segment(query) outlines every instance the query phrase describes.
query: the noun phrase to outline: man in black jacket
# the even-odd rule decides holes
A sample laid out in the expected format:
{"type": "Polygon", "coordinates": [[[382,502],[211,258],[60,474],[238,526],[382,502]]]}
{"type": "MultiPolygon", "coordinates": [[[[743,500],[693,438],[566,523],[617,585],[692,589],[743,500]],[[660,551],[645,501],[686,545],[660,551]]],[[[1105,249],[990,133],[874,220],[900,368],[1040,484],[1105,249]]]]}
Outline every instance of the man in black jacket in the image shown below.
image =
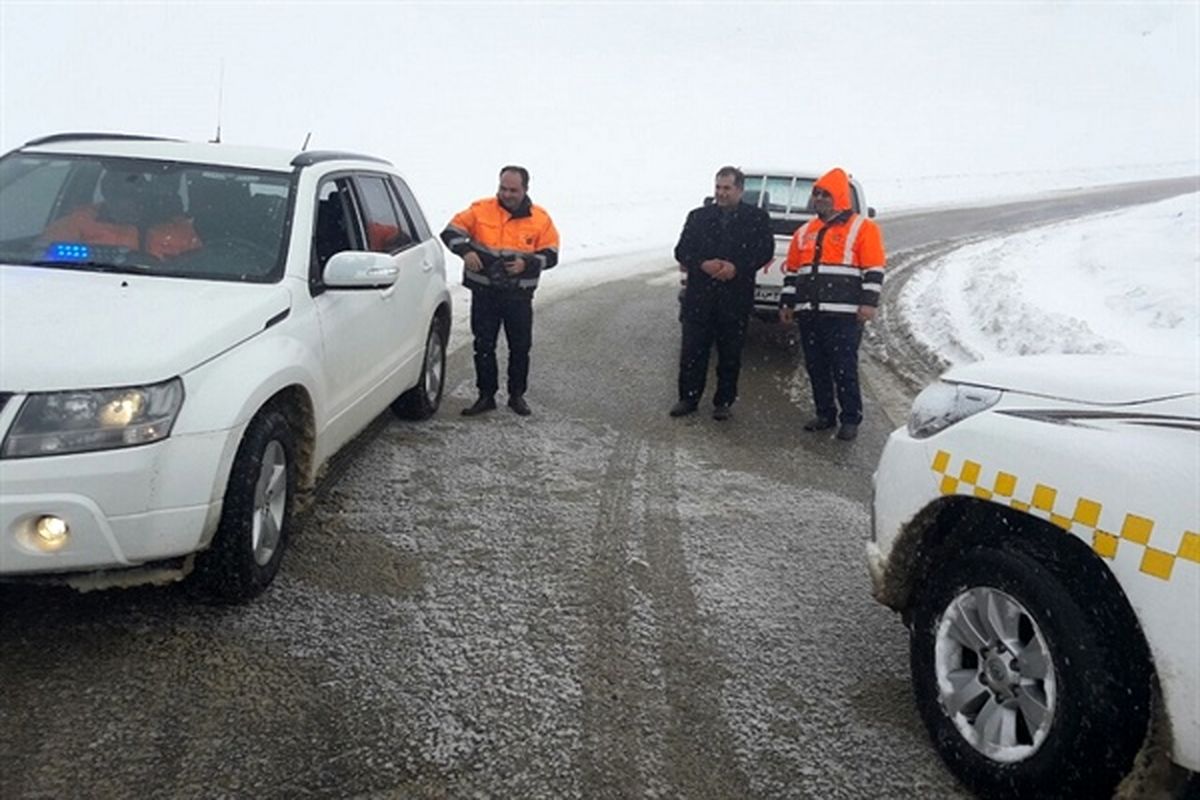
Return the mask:
{"type": "Polygon", "coordinates": [[[748,319],[752,308],[756,272],[774,255],[774,242],[768,214],[762,209],[740,203],[745,183],[742,171],[726,165],[716,173],[714,203],[690,211],[674,253],[676,259],[688,273],[681,308],[682,341],[678,382],[678,401],[669,412],[675,418],[695,412],[705,386],[710,350],[715,342],[717,349],[717,387],[714,397],[713,419],[729,419],[731,406],[736,399],[741,353],[748,319]]]}

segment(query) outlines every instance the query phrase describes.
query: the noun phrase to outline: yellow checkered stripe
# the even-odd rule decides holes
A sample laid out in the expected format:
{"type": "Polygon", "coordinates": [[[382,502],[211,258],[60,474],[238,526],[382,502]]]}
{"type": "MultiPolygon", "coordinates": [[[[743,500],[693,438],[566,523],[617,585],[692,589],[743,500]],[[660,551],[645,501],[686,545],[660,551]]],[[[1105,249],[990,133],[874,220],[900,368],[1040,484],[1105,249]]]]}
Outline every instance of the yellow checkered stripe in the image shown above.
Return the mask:
{"type": "MultiPolygon", "coordinates": [[[[951,469],[952,455],[939,449],[930,468],[940,476],[940,492],[944,495],[967,495],[1007,505],[1022,512],[1034,514],[1048,520],[1053,524],[1086,540],[1090,537],[1093,550],[1103,558],[1113,560],[1120,544],[1142,547],[1139,571],[1165,581],[1170,580],[1177,561],[1181,560],[1200,565],[1200,533],[1189,530],[1184,532],[1174,552],[1153,547],[1151,541],[1155,528],[1154,519],[1126,512],[1119,531],[1102,530],[1099,526],[1102,506],[1100,502],[1084,497],[1074,498],[1073,511],[1069,517],[1060,512],[1072,507],[1071,498],[1062,496],[1055,488],[1039,483],[1018,493],[1019,477],[1002,471],[996,472],[990,483],[981,479],[984,471],[980,463],[968,459],[963,460],[956,474],[951,469]]],[[[1159,535],[1159,542],[1167,537],[1159,535]]]]}

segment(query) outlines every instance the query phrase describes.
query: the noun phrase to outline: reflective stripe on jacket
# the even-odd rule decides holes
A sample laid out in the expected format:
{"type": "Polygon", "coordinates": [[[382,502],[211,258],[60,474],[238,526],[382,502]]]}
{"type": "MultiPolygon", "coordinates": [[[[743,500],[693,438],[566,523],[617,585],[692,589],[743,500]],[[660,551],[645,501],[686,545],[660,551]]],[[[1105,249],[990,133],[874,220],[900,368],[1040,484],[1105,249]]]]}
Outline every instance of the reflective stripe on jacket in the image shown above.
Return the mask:
{"type": "Polygon", "coordinates": [[[832,170],[814,185],[830,191],[834,198],[834,208],[840,212],[827,222],[815,217],[793,234],[784,268],[785,275],[780,304],[796,310],[856,315],[859,306],[878,306],[886,259],[880,228],[872,221],[851,211],[849,180],[842,170],[832,170]]]}
{"type": "Polygon", "coordinates": [[[515,257],[524,258],[526,269],[512,281],[516,288],[536,289],[541,272],[557,265],[559,237],[551,219],[544,209],[532,204],[527,195],[515,211],[510,212],[494,197],[482,199],[455,215],[441,235],[448,248],[457,255],[462,256],[471,251],[477,252],[486,269],[478,273],[463,269],[464,284],[470,287],[499,285],[503,280],[501,271],[493,269],[493,265],[515,257]]]}

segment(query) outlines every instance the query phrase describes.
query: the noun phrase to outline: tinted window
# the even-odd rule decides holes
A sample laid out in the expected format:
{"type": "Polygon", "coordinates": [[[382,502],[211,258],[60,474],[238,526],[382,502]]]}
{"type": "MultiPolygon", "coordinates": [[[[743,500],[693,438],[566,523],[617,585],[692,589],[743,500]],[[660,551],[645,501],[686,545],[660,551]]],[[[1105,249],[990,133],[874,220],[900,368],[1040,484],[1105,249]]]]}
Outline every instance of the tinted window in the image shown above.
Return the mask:
{"type": "Polygon", "coordinates": [[[432,234],[421,209],[410,189],[404,181],[393,176],[391,182],[400,199],[403,208],[408,217],[412,222],[416,238],[421,242],[431,238],[432,234]]]}
{"type": "Polygon", "coordinates": [[[358,249],[360,239],[348,179],[341,178],[324,181],[319,188],[313,240],[314,266],[313,279],[318,282],[321,271],[332,256],[342,251],[358,249]]]}
{"type": "Polygon", "coordinates": [[[363,213],[366,232],[368,249],[375,252],[391,253],[402,249],[413,243],[410,226],[407,220],[400,217],[383,178],[375,176],[359,176],[357,179],[363,205],[363,213]]]}

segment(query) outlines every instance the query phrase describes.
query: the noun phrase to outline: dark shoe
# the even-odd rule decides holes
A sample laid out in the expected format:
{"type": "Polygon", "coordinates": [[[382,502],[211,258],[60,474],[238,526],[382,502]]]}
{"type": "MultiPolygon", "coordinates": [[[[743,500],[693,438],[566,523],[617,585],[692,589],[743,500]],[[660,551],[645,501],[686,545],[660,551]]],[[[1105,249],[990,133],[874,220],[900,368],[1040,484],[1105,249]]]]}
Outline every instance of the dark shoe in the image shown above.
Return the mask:
{"type": "Polygon", "coordinates": [[[712,419],[720,421],[728,420],[731,416],[731,407],[728,405],[716,405],[712,412],[712,419]]]}
{"type": "Polygon", "coordinates": [[[518,395],[509,397],[508,405],[512,411],[521,416],[528,416],[532,413],[530,407],[521,395],[518,395]]]}
{"type": "Polygon", "coordinates": [[[836,435],[836,439],[844,441],[849,441],[854,440],[857,436],[858,428],[858,424],[854,423],[843,423],[840,427],[836,435]]]}
{"type": "Polygon", "coordinates": [[[810,432],[832,429],[837,422],[832,418],[818,416],[804,423],[803,430],[810,432]]]}
{"type": "Polygon", "coordinates": [[[691,414],[697,410],[697,403],[689,400],[680,400],[673,405],[669,412],[671,417],[681,417],[691,414]]]}
{"type": "Polygon", "coordinates": [[[461,411],[461,415],[469,417],[479,415],[492,410],[495,410],[497,406],[493,396],[480,396],[473,405],[461,411]]]}

